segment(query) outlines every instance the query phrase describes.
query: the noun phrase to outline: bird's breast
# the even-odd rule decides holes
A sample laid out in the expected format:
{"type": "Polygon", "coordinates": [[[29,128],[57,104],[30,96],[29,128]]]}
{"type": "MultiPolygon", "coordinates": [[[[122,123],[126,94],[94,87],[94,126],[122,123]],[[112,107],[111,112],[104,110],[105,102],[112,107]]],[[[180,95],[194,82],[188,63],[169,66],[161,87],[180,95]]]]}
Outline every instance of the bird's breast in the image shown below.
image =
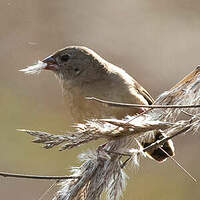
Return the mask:
{"type": "Polygon", "coordinates": [[[124,90],[120,91],[120,87],[115,86],[116,90],[111,89],[108,84],[108,86],[103,88],[99,88],[98,86],[95,86],[96,90],[92,90],[88,85],[86,88],[82,87],[78,87],[64,88],[63,91],[64,99],[66,106],[66,110],[71,117],[72,117],[72,121],[75,123],[80,123],[90,119],[108,118],[112,118],[113,117],[118,119],[122,119],[123,118],[127,115],[133,115],[141,111],[140,110],[131,108],[116,107],[112,107],[98,102],[87,100],[86,97],[94,97],[106,100],[128,103],[136,103],[136,99],[133,95],[128,93],[124,90]]]}

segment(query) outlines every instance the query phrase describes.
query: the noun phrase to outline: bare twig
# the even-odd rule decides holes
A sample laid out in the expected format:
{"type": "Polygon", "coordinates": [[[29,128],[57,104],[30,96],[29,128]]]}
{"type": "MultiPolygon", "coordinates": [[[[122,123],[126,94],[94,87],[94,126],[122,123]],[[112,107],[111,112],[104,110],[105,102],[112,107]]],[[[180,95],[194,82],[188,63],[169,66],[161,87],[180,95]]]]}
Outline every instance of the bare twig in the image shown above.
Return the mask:
{"type": "Polygon", "coordinates": [[[108,101],[94,97],[86,97],[87,100],[95,101],[101,103],[106,104],[110,106],[121,107],[138,108],[158,108],[162,109],[171,108],[200,108],[200,104],[196,105],[144,105],[134,104],[122,103],[110,101],[108,101]]]}
{"type": "Polygon", "coordinates": [[[160,151],[161,149],[164,153],[168,155],[168,156],[180,169],[188,176],[196,183],[197,183],[197,179],[192,176],[180,163],[167,153],[164,149],[160,148],[160,151]]]}
{"type": "Polygon", "coordinates": [[[46,176],[30,175],[20,174],[10,173],[4,172],[0,172],[0,176],[7,177],[19,178],[28,179],[34,179],[49,180],[54,180],[52,179],[57,180],[72,179],[79,179],[82,177],[78,176],[46,176]]]}

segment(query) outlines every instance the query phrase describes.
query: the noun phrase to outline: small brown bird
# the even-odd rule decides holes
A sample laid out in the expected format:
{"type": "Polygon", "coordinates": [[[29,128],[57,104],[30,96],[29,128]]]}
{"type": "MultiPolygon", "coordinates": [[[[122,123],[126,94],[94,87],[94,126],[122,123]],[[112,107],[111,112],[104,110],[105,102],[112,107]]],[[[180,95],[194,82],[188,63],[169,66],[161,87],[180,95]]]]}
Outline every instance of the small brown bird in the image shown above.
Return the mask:
{"type": "MultiPolygon", "coordinates": [[[[46,63],[45,69],[53,71],[59,79],[61,83],[65,100],[67,107],[67,112],[70,112],[74,123],[79,123],[89,119],[100,118],[109,118],[114,117],[119,119],[123,118],[127,115],[134,115],[143,111],[143,110],[136,108],[135,109],[116,107],[109,107],[99,103],[88,101],[85,97],[94,97],[111,101],[136,104],[152,104],[153,100],[149,93],[128,74],[122,69],[108,62],[102,58],[93,51],[85,47],[77,46],[70,46],[56,52],[41,62],[46,63]]],[[[161,149],[157,149],[152,152],[149,152],[149,156],[158,161],[163,161],[168,157],[161,149]]],[[[174,153],[174,149],[172,141],[168,141],[163,146],[164,150],[168,152],[171,157],[174,153]]],[[[160,132],[155,135],[155,140],[164,137],[160,132]]],[[[150,143],[143,143],[143,146],[146,146],[150,143]]]]}

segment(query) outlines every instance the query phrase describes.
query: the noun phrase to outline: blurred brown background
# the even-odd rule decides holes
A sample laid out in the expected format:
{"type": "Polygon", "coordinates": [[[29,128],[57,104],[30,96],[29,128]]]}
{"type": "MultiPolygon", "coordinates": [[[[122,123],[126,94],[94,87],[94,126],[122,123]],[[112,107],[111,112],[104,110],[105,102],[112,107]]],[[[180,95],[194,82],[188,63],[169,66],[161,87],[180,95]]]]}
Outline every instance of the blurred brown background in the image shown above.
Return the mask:
{"type": "MultiPolygon", "coordinates": [[[[0,15],[0,59],[1,63],[0,82],[0,130],[0,171],[46,175],[66,175],[70,166],[80,164],[75,156],[89,148],[95,149],[96,144],[85,145],[69,151],[60,152],[56,149],[48,150],[42,149],[39,145],[30,143],[32,138],[16,131],[17,128],[33,129],[61,133],[67,129],[67,115],[63,109],[64,105],[61,96],[61,92],[58,82],[51,72],[44,72],[37,76],[27,76],[17,71],[25,66],[30,65],[50,54],[54,51],[68,45],[84,45],[96,51],[107,60],[122,67],[134,77],[155,97],[165,90],[169,88],[200,63],[200,1],[196,0],[129,0],[125,1],[111,0],[92,1],[88,0],[61,0],[57,1],[49,0],[20,1],[8,0],[0,0],[0,6],[1,10],[0,15]]],[[[140,169],[136,171],[131,168],[126,171],[130,178],[122,199],[150,200],[148,199],[161,200],[197,200],[200,196],[199,183],[195,184],[178,169],[173,162],[169,160],[161,165],[149,160],[142,160],[140,169]]],[[[47,181],[40,181],[20,180],[0,177],[0,199],[37,200],[51,183],[47,181]]],[[[200,140],[199,136],[176,137],[176,157],[196,178],[200,180],[200,162],[199,151],[200,140]]],[[[52,198],[52,193],[43,198],[47,200],[52,198]]]]}

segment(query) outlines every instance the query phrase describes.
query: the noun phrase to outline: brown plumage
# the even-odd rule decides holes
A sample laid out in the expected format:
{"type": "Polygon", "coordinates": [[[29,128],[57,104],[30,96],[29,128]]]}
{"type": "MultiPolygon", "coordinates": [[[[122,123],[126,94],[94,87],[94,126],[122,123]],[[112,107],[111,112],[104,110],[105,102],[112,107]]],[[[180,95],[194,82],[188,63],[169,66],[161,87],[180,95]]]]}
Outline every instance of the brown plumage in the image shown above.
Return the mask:
{"type": "MultiPolygon", "coordinates": [[[[71,115],[73,123],[79,123],[89,119],[100,118],[109,118],[114,117],[119,119],[123,118],[127,115],[134,115],[143,111],[142,109],[135,109],[116,107],[111,107],[95,102],[88,101],[85,97],[96,97],[101,99],[119,102],[137,104],[152,104],[153,100],[149,93],[128,74],[122,69],[106,61],[93,51],[85,47],[75,46],[70,46],[56,52],[42,61],[48,65],[44,68],[54,71],[61,83],[65,100],[67,111],[71,115]]],[[[154,155],[155,151],[150,153],[153,158],[159,161],[164,160],[167,156],[166,154],[160,151],[154,155]]],[[[173,156],[173,153],[168,142],[165,144],[169,149],[168,153],[173,156]]],[[[162,137],[162,134],[157,135],[162,137]]]]}

